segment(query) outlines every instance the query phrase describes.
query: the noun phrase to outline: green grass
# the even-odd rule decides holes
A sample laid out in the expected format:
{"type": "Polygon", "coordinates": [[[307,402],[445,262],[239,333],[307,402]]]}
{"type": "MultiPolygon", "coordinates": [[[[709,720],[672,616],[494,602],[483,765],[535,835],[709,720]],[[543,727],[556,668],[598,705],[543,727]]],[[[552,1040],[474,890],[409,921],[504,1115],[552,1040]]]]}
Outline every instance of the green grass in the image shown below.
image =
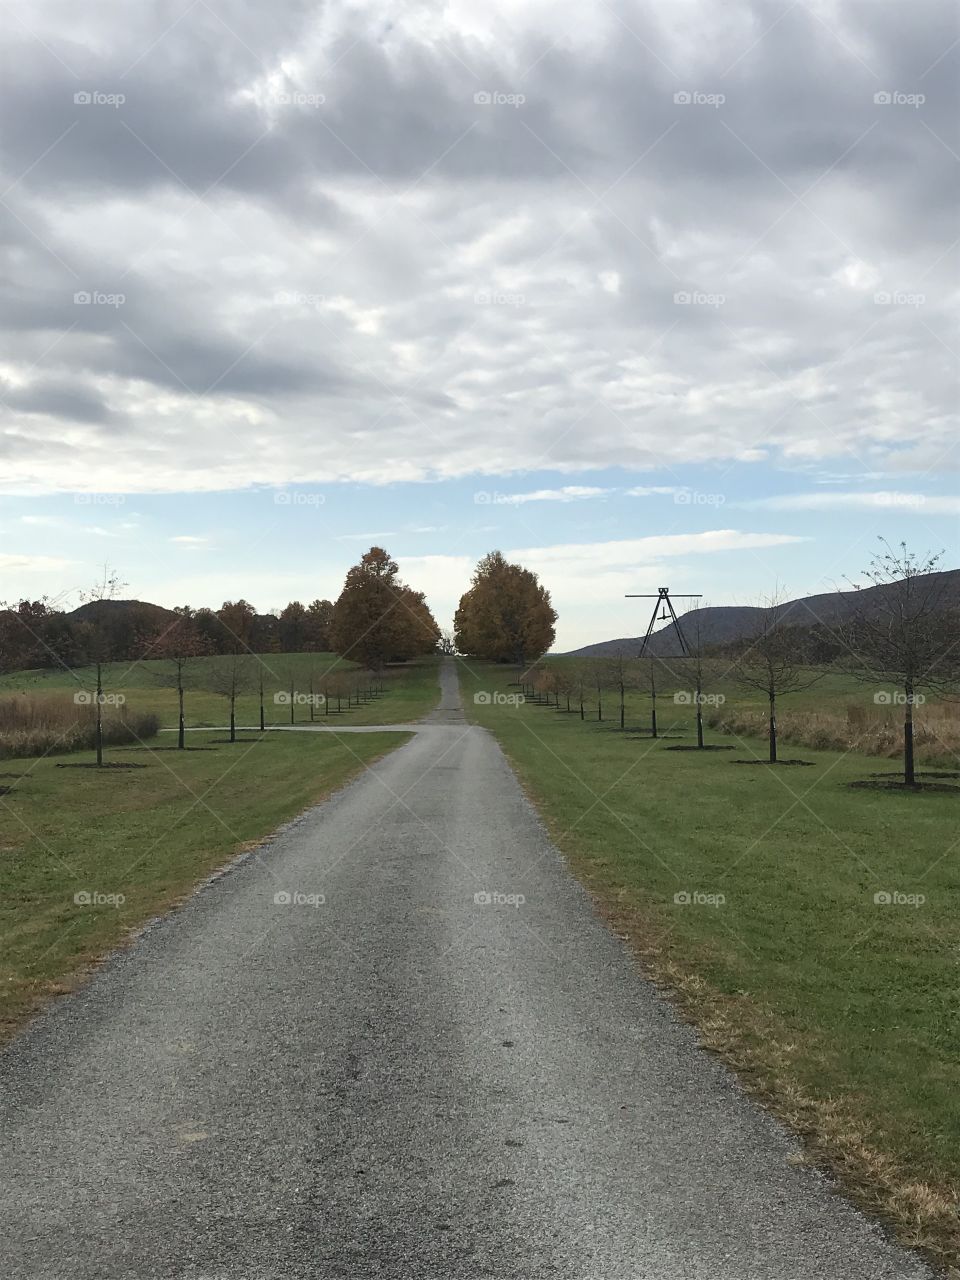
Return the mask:
{"type": "MultiPolygon", "coordinates": [[[[765,743],[707,734],[707,741],[737,746],[735,751],[675,752],[666,747],[694,741],[692,710],[660,699],[660,731],[680,735],[661,742],[620,733],[611,717],[602,724],[544,706],[474,703],[477,690],[515,694],[515,671],[461,663],[461,683],[468,714],[495,733],[570,861],[618,927],[630,936],[656,975],[672,985],[707,1037],[808,1138],[815,1153],[831,1159],[865,1202],[887,1214],[912,1239],[955,1250],[957,1188],[960,1183],[960,988],[957,957],[960,952],[960,795],[887,793],[850,790],[847,783],[896,766],[888,760],[792,747],[781,754],[814,762],[808,769],[732,763],[765,755],[765,743]],[[924,894],[922,906],[876,905],[875,892],[924,894]],[[675,893],[723,894],[721,906],[676,903],[675,893]]],[[[648,701],[633,693],[626,723],[648,726],[648,701]]],[[[824,696],[822,687],[802,695],[809,706],[824,696]]],[[[616,716],[615,700],[607,694],[605,716],[616,716]]]]}
{"type": "MultiPolygon", "coordinates": [[[[11,789],[0,797],[0,1033],[9,1034],[52,995],[70,989],[103,954],[123,942],[132,931],[179,900],[215,868],[345,782],[379,756],[409,739],[400,733],[337,736],[330,734],[244,734],[231,746],[222,731],[189,734],[188,747],[213,749],[176,751],[174,734],[163,734],[141,748],[108,747],[107,761],[143,763],[146,768],[101,770],[58,766],[91,762],[92,752],[0,761],[0,786],[11,789]],[[84,891],[124,897],[121,905],[78,905],[73,895],[84,891]]],[[[408,722],[425,714],[438,701],[437,660],[427,659],[387,675],[383,695],[318,720],[335,728],[363,724],[408,722]]],[[[168,726],[176,723],[176,691],[159,688],[150,680],[150,663],[135,669],[116,663],[104,677],[107,691],[124,691],[130,706],[159,713],[168,726]]],[[[54,693],[77,685],[69,676],[19,673],[0,682],[0,690],[54,693]]],[[[188,723],[225,723],[224,699],[197,692],[187,697],[188,723]]],[[[279,674],[292,662],[303,672],[333,655],[294,655],[268,660],[279,674]]],[[[256,700],[247,698],[239,710],[238,723],[256,723],[256,700]]],[[[277,723],[289,723],[289,710],[268,702],[268,718],[277,723]]],[[[297,722],[307,722],[309,712],[298,708],[297,722]]]]}
{"type": "MultiPolygon", "coordinates": [[[[427,712],[437,700],[437,658],[425,657],[405,665],[388,668],[384,676],[385,691],[380,697],[349,706],[344,692],[339,713],[334,699],[325,722],[357,725],[414,721],[427,712]]],[[[265,692],[265,719],[267,724],[290,724],[290,706],[276,703],[273,695],[289,691],[291,670],[297,692],[307,694],[312,673],[316,688],[326,674],[360,670],[331,653],[259,655],[248,659],[252,672],[263,671],[265,692]]],[[[114,662],[103,666],[103,687],[106,694],[122,693],[131,709],[158,714],[164,727],[177,726],[177,690],[163,686],[159,678],[172,672],[172,664],[158,659],[138,663],[114,662]]],[[[216,658],[192,659],[186,679],[185,717],[188,727],[222,726],[228,722],[228,700],[204,687],[216,658]]],[[[0,694],[21,692],[31,694],[95,689],[96,675],[92,666],[73,670],[27,671],[0,676],[0,694]]],[[[240,695],[237,704],[237,725],[259,725],[259,696],[254,690],[240,695]]],[[[296,723],[309,723],[309,706],[295,706],[296,723]]],[[[315,722],[325,721],[325,707],[315,707],[315,722]]]]}

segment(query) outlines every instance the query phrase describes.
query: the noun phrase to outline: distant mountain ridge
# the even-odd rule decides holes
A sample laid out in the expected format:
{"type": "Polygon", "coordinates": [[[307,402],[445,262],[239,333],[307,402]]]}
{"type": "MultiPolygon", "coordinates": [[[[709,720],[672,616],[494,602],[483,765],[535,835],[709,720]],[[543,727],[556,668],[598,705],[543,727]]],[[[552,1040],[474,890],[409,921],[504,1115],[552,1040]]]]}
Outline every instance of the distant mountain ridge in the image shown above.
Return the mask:
{"type": "MultiPolygon", "coordinates": [[[[733,605],[695,609],[679,615],[680,626],[689,648],[695,644],[698,616],[702,648],[729,644],[750,634],[761,616],[768,611],[764,607],[733,605]]],[[[832,592],[799,598],[783,604],[783,617],[788,624],[802,626],[821,624],[834,625],[848,618],[859,608],[872,609],[891,588],[885,584],[856,591],[832,592]]],[[[627,656],[637,656],[643,639],[643,634],[593,643],[569,652],[564,656],[587,657],[612,656],[621,650],[627,656]]],[[[926,575],[917,580],[942,590],[942,608],[960,608],[960,570],[953,569],[926,575]]],[[[653,656],[666,657],[681,653],[674,623],[669,623],[650,637],[646,651],[653,656]]]]}

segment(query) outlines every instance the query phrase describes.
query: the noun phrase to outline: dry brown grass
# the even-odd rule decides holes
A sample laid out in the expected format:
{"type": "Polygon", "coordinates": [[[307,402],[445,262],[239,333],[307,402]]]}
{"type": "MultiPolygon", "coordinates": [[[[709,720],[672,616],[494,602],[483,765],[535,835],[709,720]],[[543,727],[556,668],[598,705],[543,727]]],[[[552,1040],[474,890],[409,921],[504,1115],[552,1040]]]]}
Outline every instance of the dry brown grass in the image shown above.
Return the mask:
{"type": "MultiPolygon", "coordinates": [[[[0,759],[19,758],[92,749],[95,745],[96,707],[90,702],[78,704],[71,693],[41,696],[19,694],[0,699],[0,759]]],[[[160,727],[156,715],[131,712],[125,705],[110,705],[103,708],[103,740],[106,745],[135,742],[154,736],[160,727]]]]}
{"type": "MultiPolygon", "coordinates": [[[[835,710],[784,710],[777,715],[778,736],[781,741],[815,750],[855,751],[872,756],[897,759],[903,752],[903,708],[850,703],[835,710]]],[[[960,704],[932,703],[916,707],[914,715],[914,737],[918,763],[943,768],[960,768],[960,704]]],[[[713,728],[739,736],[764,737],[767,731],[766,711],[741,709],[727,705],[712,713],[707,719],[713,728]]]]}

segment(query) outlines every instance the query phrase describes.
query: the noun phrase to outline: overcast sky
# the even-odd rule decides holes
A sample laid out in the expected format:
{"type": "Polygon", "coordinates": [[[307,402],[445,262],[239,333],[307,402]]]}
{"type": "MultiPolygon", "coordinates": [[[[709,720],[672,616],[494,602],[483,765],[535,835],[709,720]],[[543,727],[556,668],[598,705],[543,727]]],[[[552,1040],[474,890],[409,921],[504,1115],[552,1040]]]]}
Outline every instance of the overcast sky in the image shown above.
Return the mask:
{"type": "Polygon", "coordinates": [[[338,592],[345,568],[374,540],[386,544],[446,625],[477,557],[496,545],[539,571],[561,610],[560,647],[644,629],[626,590],[702,590],[710,603],[753,601],[779,583],[793,596],[827,588],[863,566],[879,533],[925,550],[958,545],[958,9],[948,0],[667,3],[330,3],[230,0],[36,0],[7,8],[2,140],[0,422],[0,598],[76,591],[109,559],[139,598],[213,605],[242,593],[261,609],[338,592]]]}

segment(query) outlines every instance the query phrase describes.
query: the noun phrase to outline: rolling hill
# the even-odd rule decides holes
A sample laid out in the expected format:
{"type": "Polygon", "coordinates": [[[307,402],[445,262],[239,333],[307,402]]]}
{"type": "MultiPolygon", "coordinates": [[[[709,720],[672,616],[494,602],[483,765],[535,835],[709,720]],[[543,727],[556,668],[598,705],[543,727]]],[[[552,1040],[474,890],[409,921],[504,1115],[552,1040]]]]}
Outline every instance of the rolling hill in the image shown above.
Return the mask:
{"type": "MultiPolygon", "coordinates": [[[[799,626],[834,625],[850,617],[857,608],[876,609],[891,587],[885,584],[856,591],[831,592],[800,598],[784,603],[784,617],[788,623],[799,626]]],[[[699,619],[700,637],[703,648],[728,644],[750,634],[759,619],[766,611],[763,607],[733,605],[695,609],[679,615],[681,628],[689,646],[694,643],[699,619]]],[[[960,570],[947,570],[918,578],[917,582],[940,594],[940,605],[945,609],[960,607],[960,570]]],[[[642,634],[602,641],[569,652],[568,656],[586,657],[609,656],[620,650],[633,657],[638,653],[643,638],[642,634]]],[[[680,652],[675,626],[671,623],[652,634],[647,651],[654,656],[670,656],[680,652]]]]}

